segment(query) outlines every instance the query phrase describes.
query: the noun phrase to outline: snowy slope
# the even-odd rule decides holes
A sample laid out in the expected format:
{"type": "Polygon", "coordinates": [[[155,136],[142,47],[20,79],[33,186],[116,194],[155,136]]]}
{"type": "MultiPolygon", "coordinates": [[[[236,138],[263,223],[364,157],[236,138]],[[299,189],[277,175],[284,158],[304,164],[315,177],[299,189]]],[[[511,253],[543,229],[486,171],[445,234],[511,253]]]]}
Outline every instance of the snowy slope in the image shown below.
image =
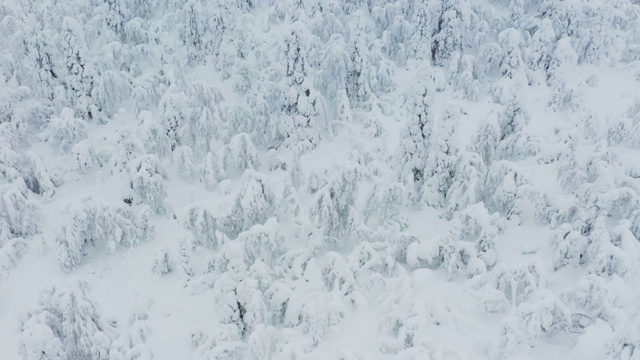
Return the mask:
{"type": "Polygon", "coordinates": [[[637,359],[640,337],[640,100],[640,4],[631,0],[472,0],[148,1],[92,0],[70,1],[4,1],[0,6],[0,359],[637,359]]]}

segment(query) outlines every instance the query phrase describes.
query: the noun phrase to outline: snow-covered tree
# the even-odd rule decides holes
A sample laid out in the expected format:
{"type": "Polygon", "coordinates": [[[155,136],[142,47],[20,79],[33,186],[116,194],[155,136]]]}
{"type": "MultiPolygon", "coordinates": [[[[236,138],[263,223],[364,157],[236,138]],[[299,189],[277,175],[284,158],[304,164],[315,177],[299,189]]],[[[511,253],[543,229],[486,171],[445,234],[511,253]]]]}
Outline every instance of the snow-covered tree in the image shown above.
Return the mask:
{"type": "Polygon", "coordinates": [[[279,224],[275,217],[266,221],[264,225],[260,224],[255,225],[248,230],[244,232],[239,236],[238,241],[243,242],[245,249],[244,251],[246,264],[254,264],[259,261],[271,267],[275,265],[280,256],[284,254],[285,242],[282,234],[278,232],[277,228],[279,224]]]}
{"type": "MultiPolygon", "coordinates": [[[[210,144],[213,139],[222,137],[224,128],[220,109],[217,104],[222,100],[221,95],[214,89],[200,82],[194,82],[189,89],[189,96],[188,105],[190,110],[182,112],[180,116],[187,116],[184,120],[184,124],[178,131],[180,143],[190,147],[195,156],[198,157],[205,155],[210,149],[210,144]]],[[[231,137],[237,133],[250,131],[247,129],[240,131],[232,131],[231,137]]]]}
{"type": "Polygon", "coordinates": [[[61,112],[60,117],[54,116],[49,123],[49,138],[53,146],[64,152],[68,151],[71,147],[80,141],[86,139],[87,135],[86,125],[86,121],[76,118],[72,109],[68,108],[64,108],[61,112]]]}
{"type": "Polygon", "coordinates": [[[469,11],[465,2],[461,0],[452,0],[454,1],[441,2],[441,7],[438,11],[435,29],[432,39],[431,57],[433,64],[442,66],[446,65],[452,54],[456,51],[462,52],[465,46],[465,42],[468,31],[473,30],[469,28],[469,11]]]}
{"type": "Polygon", "coordinates": [[[10,273],[18,264],[19,260],[26,254],[28,247],[26,241],[22,238],[13,238],[7,241],[2,240],[2,245],[0,245],[0,278],[6,278],[10,273]]]}
{"type": "Polygon", "coordinates": [[[192,244],[195,246],[203,246],[215,249],[221,245],[218,235],[216,233],[218,227],[216,218],[205,208],[197,206],[192,206],[186,210],[185,218],[182,221],[184,227],[192,233],[192,244]]]}
{"type": "Polygon", "coordinates": [[[169,273],[173,271],[175,266],[175,262],[171,254],[168,249],[164,248],[159,251],[156,254],[153,261],[152,270],[155,274],[160,275],[164,275],[169,273]]]}
{"type": "Polygon", "coordinates": [[[0,185],[0,245],[11,238],[24,237],[34,235],[40,231],[40,225],[42,218],[39,206],[34,202],[30,196],[26,185],[22,179],[17,179],[12,184],[0,185]]]}
{"type": "Polygon", "coordinates": [[[55,55],[55,46],[52,40],[53,35],[51,29],[43,29],[43,31],[38,31],[34,29],[32,33],[24,39],[27,50],[27,60],[34,70],[36,80],[37,90],[45,100],[52,100],[60,94],[58,88],[63,72],[59,64],[60,59],[55,55]]]}
{"type": "Polygon", "coordinates": [[[368,81],[369,61],[368,47],[366,41],[367,38],[365,34],[367,29],[362,22],[356,22],[353,31],[353,38],[348,48],[349,56],[349,62],[347,68],[346,89],[347,95],[354,104],[359,104],[367,101],[371,92],[368,81]]]}
{"type": "Polygon", "coordinates": [[[407,126],[401,137],[401,152],[399,162],[399,175],[401,179],[409,189],[409,195],[413,203],[419,202],[419,192],[425,180],[425,170],[427,163],[427,158],[432,142],[432,136],[434,129],[434,121],[431,107],[432,97],[425,86],[420,93],[415,94],[412,100],[411,115],[407,123],[407,126]]]}
{"type": "Polygon", "coordinates": [[[283,42],[286,66],[286,74],[291,84],[302,84],[311,68],[315,65],[318,39],[311,33],[303,22],[298,21],[292,24],[290,33],[285,37],[283,42]]]}
{"type": "Polygon", "coordinates": [[[431,60],[432,56],[431,43],[431,38],[433,31],[435,20],[432,7],[434,3],[423,0],[419,1],[416,1],[415,6],[413,22],[414,24],[413,33],[409,41],[409,57],[418,60],[431,60]]]}
{"type": "Polygon", "coordinates": [[[478,60],[477,64],[480,77],[493,76],[500,73],[500,64],[503,59],[502,55],[503,51],[501,47],[498,43],[492,42],[488,42],[480,46],[478,50],[478,60]]]}
{"type": "Polygon", "coordinates": [[[109,359],[109,350],[115,331],[102,319],[100,310],[95,302],[89,296],[89,287],[85,282],[65,286],[49,286],[43,291],[37,307],[25,314],[21,319],[20,354],[25,359],[109,359]]]}
{"type": "Polygon", "coordinates": [[[91,93],[94,87],[94,71],[91,64],[88,59],[86,45],[81,25],[74,19],[66,16],[63,20],[63,49],[65,56],[65,63],[67,71],[66,84],[68,95],[80,116],[89,119],[99,119],[100,115],[97,108],[93,103],[91,99],[91,93]]]}
{"type": "Polygon", "coordinates": [[[499,356],[505,358],[521,354],[524,349],[533,345],[537,339],[552,336],[556,333],[562,331],[566,331],[571,321],[569,309],[560,300],[560,299],[548,290],[541,290],[535,294],[535,298],[529,303],[523,304],[518,308],[515,316],[504,323],[501,328],[495,356],[499,356]]]}
{"type": "Polygon", "coordinates": [[[143,203],[149,205],[156,214],[162,214],[166,211],[165,199],[167,195],[165,187],[165,180],[167,180],[167,174],[157,157],[153,155],[144,155],[134,159],[129,166],[130,188],[133,192],[134,200],[137,204],[143,203]]]}
{"type": "Polygon", "coordinates": [[[455,173],[455,167],[459,151],[457,135],[455,131],[457,125],[456,120],[451,112],[447,111],[441,118],[439,122],[437,131],[433,139],[433,146],[428,158],[425,170],[425,179],[424,184],[421,190],[421,198],[425,205],[436,207],[444,207],[446,204],[446,198],[453,181],[455,173]]]}
{"type": "Polygon", "coordinates": [[[553,45],[556,39],[556,35],[554,31],[552,23],[549,19],[543,19],[535,25],[535,29],[532,29],[533,33],[531,37],[531,40],[526,49],[525,59],[527,66],[533,70],[541,70],[546,71],[550,66],[553,48],[553,45]]]}
{"type": "Polygon", "coordinates": [[[189,1],[184,6],[183,12],[186,19],[184,22],[186,25],[184,31],[184,41],[187,47],[188,57],[189,64],[196,64],[201,61],[204,54],[204,50],[203,39],[205,30],[204,27],[204,22],[202,18],[203,10],[201,7],[199,2],[193,1],[189,1]]]}
{"type": "Polygon", "coordinates": [[[242,175],[247,169],[256,169],[259,165],[258,152],[248,134],[239,134],[230,139],[228,144],[219,149],[217,154],[218,166],[218,177],[221,179],[242,175]]]}
{"type": "Polygon", "coordinates": [[[200,167],[200,182],[202,182],[207,190],[213,190],[217,183],[219,178],[222,178],[218,174],[219,171],[217,159],[213,153],[209,152],[206,156],[203,162],[200,167]]]}
{"type": "Polygon", "coordinates": [[[576,267],[587,262],[586,253],[588,243],[588,239],[581,234],[580,232],[573,230],[571,224],[564,224],[555,230],[550,240],[554,248],[553,259],[554,269],[558,269],[565,266],[570,265],[576,267]]]}
{"type": "Polygon", "coordinates": [[[97,204],[90,198],[76,203],[71,203],[65,211],[63,223],[56,235],[56,242],[58,253],[58,258],[61,266],[64,270],[71,271],[78,267],[89,254],[101,248],[113,253],[120,247],[128,247],[135,246],[144,241],[152,238],[155,230],[149,220],[151,210],[146,207],[136,214],[125,208],[116,208],[97,204]]]}
{"type": "Polygon", "coordinates": [[[412,27],[402,10],[401,2],[388,3],[383,6],[373,6],[372,11],[373,19],[377,22],[377,27],[381,33],[381,38],[382,50],[391,59],[400,64],[404,64],[407,58],[407,52],[406,44],[411,36],[412,27]]]}
{"type": "Polygon", "coordinates": [[[473,101],[477,101],[478,99],[480,88],[480,82],[474,78],[474,56],[468,55],[460,56],[460,53],[455,52],[451,60],[451,81],[457,90],[462,92],[464,98],[473,101]]]}
{"type": "Polygon", "coordinates": [[[124,2],[120,0],[103,0],[102,9],[102,14],[103,20],[105,25],[119,37],[122,37],[124,34],[124,27],[127,20],[127,9],[124,7],[126,6],[124,2]]]}
{"type": "Polygon", "coordinates": [[[499,141],[501,140],[501,136],[500,121],[496,113],[491,113],[486,119],[482,121],[478,130],[473,139],[472,149],[479,155],[486,165],[489,165],[496,157],[496,153],[499,141]]]}
{"type": "Polygon", "coordinates": [[[523,68],[522,47],[524,42],[518,30],[512,28],[505,30],[499,34],[499,42],[504,53],[503,58],[500,64],[500,67],[502,75],[509,78],[515,78],[522,69],[523,68]]]}
{"type": "Polygon", "coordinates": [[[548,67],[547,76],[549,84],[554,84],[558,82],[562,82],[562,78],[560,77],[564,70],[572,67],[576,65],[579,58],[578,55],[573,48],[569,37],[565,37],[557,41],[548,67]]]}
{"type": "Polygon", "coordinates": [[[445,212],[445,216],[449,218],[459,211],[470,205],[475,204],[482,199],[482,189],[484,185],[484,180],[486,172],[486,166],[483,162],[481,156],[473,152],[462,152],[456,161],[454,174],[446,196],[447,200],[447,204],[445,212]]]}
{"type": "Polygon", "coordinates": [[[195,170],[195,167],[193,161],[193,153],[190,148],[185,146],[181,146],[174,151],[174,160],[177,164],[179,173],[182,178],[189,181],[193,179],[195,170]]]}
{"type": "Polygon", "coordinates": [[[284,94],[283,114],[281,116],[278,131],[280,135],[280,142],[279,146],[292,149],[298,153],[304,153],[316,147],[319,141],[319,128],[321,116],[324,112],[322,96],[310,86],[309,82],[306,82],[301,85],[290,87],[284,94]]]}
{"type": "Polygon", "coordinates": [[[404,187],[399,183],[393,183],[388,185],[380,185],[375,187],[367,205],[364,222],[367,223],[375,220],[380,226],[390,221],[399,221],[398,217],[402,206],[406,197],[404,193],[404,187]]]}
{"type": "Polygon", "coordinates": [[[161,121],[166,135],[170,141],[172,151],[181,144],[179,136],[180,129],[183,124],[190,116],[188,105],[188,100],[184,93],[180,92],[168,92],[162,99],[160,103],[161,115],[161,121]]]}
{"type": "Polygon", "coordinates": [[[450,230],[428,240],[424,239],[416,240],[407,247],[406,252],[406,263],[415,268],[424,267],[432,269],[436,269],[446,264],[452,257],[456,250],[457,234],[457,229],[453,226],[450,230]]]}
{"type": "Polygon", "coordinates": [[[273,214],[275,207],[275,195],[269,183],[257,173],[248,172],[243,176],[242,183],[242,188],[236,199],[234,209],[238,209],[231,212],[236,213],[240,215],[239,222],[242,226],[242,230],[247,230],[256,224],[264,224],[273,214]]]}
{"type": "Polygon", "coordinates": [[[340,246],[351,230],[354,219],[354,212],[353,207],[356,199],[359,173],[356,167],[349,166],[345,168],[338,170],[334,178],[330,180],[328,184],[318,191],[310,211],[311,217],[315,224],[322,229],[322,233],[325,235],[327,243],[340,246]]]}
{"type": "Polygon", "coordinates": [[[554,31],[560,39],[561,38],[567,36],[572,36],[580,26],[581,22],[579,5],[574,2],[558,2],[551,0],[543,0],[540,6],[539,12],[546,18],[550,19],[553,25],[554,31]]]}
{"type": "Polygon", "coordinates": [[[181,239],[179,243],[178,254],[178,263],[179,265],[187,276],[193,276],[194,274],[192,265],[191,252],[192,247],[189,243],[189,241],[185,239],[181,239]]]}

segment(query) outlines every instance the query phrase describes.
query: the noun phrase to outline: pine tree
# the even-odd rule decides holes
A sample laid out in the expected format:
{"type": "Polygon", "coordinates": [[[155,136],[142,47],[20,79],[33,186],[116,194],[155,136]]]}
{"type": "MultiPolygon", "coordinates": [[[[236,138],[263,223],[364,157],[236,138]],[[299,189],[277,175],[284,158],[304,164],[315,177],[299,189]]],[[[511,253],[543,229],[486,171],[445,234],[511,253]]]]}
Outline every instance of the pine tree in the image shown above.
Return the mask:
{"type": "Polygon", "coordinates": [[[0,245],[11,238],[24,237],[37,234],[40,230],[40,224],[42,217],[39,206],[32,200],[25,182],[20,177],[10,184],[0,185],[0,225],[0,245]]]}
{"type": "Polygon", "coordinates": [[[162,124],[166,135],[170,139],[171,152],[182,143],[179,136],[183,123],[190,118],[190,114],[188,106],[188,100],[184,93],[180,92],[168,92],[162,99],[160,103],[162,124]]]}
{"type": "Polygon", "coordinates": [[[433,30],[433,23],[437,20],[433,18],[433,11],[430,7],[431,3],[425,0],[421,0],[416,2],[415,6],[413,23],[415,24],[413,33],[411,36],[409,43],[409,57],[418,60],[431,60],[432,53],[431,52],[431,38],[433,30]]]}
{"type": "Polygon", "coordinates": [[[186,17],[186,29],[184,29],[184,41],[187,47],[187,57],[190,64],[197,64],[203,60],[204,50],[203,40],[204,34],[204,26],[201,17],[203,10],[198,2],[194,1],[189,1],[184,5],[184,9],[183,11],[186,17]]]}
{"type": "Polygon", "coordinates": [[[503,58],[500,64],[500,67],[502,75],[509,78],[514,78],[521,71],[523,66],[522,51],[522,47],[524,42],[520,34],[516,29],[512,28],[505,30],[499,34],[499,41],[504,53],[503,58]]]}
{"type": "Polygon", "coordinates": [[[437,133],[436,132],[433,146],[429,156],[425,170],[425,181],[421,191],[421,198],[426,205],[436,207],[444,207],[446,204],[446,198],[453,181],[455,173],[455,167],[459,152],[457,135],[455,131],[455,119],[450,111],[446,111],[440,120],[437,133]]]}
{"type": "Polygon", "coordinates": [[[354,167],[350,166],[339,170],[334,178],[317,193],[310,211],[311,218],[317,226],[321,228],[326,240],[330,244],[341,246],[345,238],[351,231],[354,213],[353,208],[356,197],[357,184],[358,178],[358,170],[354,167]]]}
{"type": "Polygon", "coordinates": [[[475,79],[474,70],[474,57],[470,55],[459,56],[461,55],[457,52],[452,56],[451,67],[451,72],[452,82],[456,89],[462,91],[463,95],[463,98],[472,101],[477,101],[479,96],[480,86],[479,81],[475,79]]]}
{"type": "Polygon", "coordinates": [[[549,19],[543,19],[535,25],[535,29],[531,39],[530,43],[526,49],[526,53],[525,58],[528,66],[533,70],[541,70],[546,71],[550,67],[553,45],[556,40],[556,35],[554,31],[552,23],[549,19]]]}
{"type": "Polygon", "coordinates": [[[360,104],[364,103],[369,99],[371,91],[369,85],[368,79],[369,73],[369,59],[366,31],[367,29],[363,23],[357,22],[353,31],[352,39],[348,48],[349,55],[349,59],[347,71],[346,86],[347,95],[354,104],[360,104]]]}
{"type": "Polygon", "coordinates": [[[462,52],[465,46],[466,32],[471,30],[468,26],[466,17],[468,16],[464,1],[458,0],[452,0],[454,1],[441,2],[441,7],[437,16],[437,24],[432,38],[431,57],[433,65],[445,66],[452,55],[456,51],[462,52]]]}
{"type": "Polygon", "coordinates": [[[86,122],[75,117],[73,109],[65,108],[61,112],[59,117],[53,117],[49,124],[49,137],[53,146],[66,153],[75,144],[87,138],[86,122]]]}
{"type": "Polygon", "coordinates": [[[179,264],[182,269],[187,276],[195,276],[192,266],[191,253],[191,246],[189,245],[187,240],[183,239],[179,243],[179,254],[178,252],[179,260],[179,264]]]}
{"type": "Polygon", "coordinates": [[[152,267],[153,272],[158,275],[165,275],[173,271],[175,266],[173,258],[168,249],[165,248],[156,253],[152,267]]]}
{"type": "Polygon", "coordinates": [[[127,21],[126,16],[126,12],[127,12],[123,3],[121,0],[104,0],[104,4],[106,8],[106,14],[104,15],[104,19],[107,26],[109,28],[116,34],[120,37],[124,37],[124,26],[127,21]]]}
{"type": "Polygon", "coordinates": [[[428,153],[431,147],[432,135],[434,129],[431,105],[432,99],[426,87],[423,87],[421,93],[414,94],[411,110],[412,114],[401,138],[401,150],[399,168],[399,175],[401,180],[408,188],[411,201],[416,204],[419,200],[419,192],[425,180],[425,170],[427,163],[428,153]]]}
{"type": "Polygon", "coordinates": [[[185,218],[181,220],[184,228],[192,233],[192,244],[195,246],[204,246],[212,249],[216,249],[221,245],[221,241],[216,233],[218,226],[218,220],[205,208],[197,206],[192,206],[186,210],[185,218]]]}
{"type": "Polygon", "coordinates": [[[167,180],[167,174],[156,155],[144,155],[136,158],[132,161],[128,168],[130,179],[130,188],[133,192],[135,203],[139,204],[143,203],[149,205],[154,212],[158,214],[163,214],[166,210],[165,199],[167,196],[165,185],[165,180],[167,180]]]}
{"type": "Polygon", "coordinates": [[[66,83],[67,97],[73,101],[74,108],[83,118],[90,119],[99,119],[97,107],[91,102],[91,94],[94,87],[94,72],[87,56],[87,51],[83,36],[82,27],[72,17],[65,17],[63,20],[63,49],[65,56],[65,63],[67,71],[66,83]]]}
{"type": "Polygon", "coordinates": [[[113,330],[102,320],[100,311],[97,305],[89,296],[89,286],[85,283],[81,282],[76,285],[65,287],[57,287],[51,286],[45,289],[36,308],[27,313],[21,322],[20,352],[23,357],[29,359],[109,359],[108,353],[113,335],[113,330]]]}

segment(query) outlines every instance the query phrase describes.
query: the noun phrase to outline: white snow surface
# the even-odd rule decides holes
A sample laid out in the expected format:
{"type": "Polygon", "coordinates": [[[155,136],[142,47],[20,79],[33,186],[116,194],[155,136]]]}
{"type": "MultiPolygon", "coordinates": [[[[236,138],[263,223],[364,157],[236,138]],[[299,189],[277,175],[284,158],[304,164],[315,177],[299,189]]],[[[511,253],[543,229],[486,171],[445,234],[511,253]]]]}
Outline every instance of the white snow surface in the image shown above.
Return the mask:
{"type": "Polygon", "coordinates": [[[312,0],[126,1],[119,0],[15,1],[0,3],[0,359],[168,359],[546,359],[640,360],[640,2],[631,0],[312,0]]]}

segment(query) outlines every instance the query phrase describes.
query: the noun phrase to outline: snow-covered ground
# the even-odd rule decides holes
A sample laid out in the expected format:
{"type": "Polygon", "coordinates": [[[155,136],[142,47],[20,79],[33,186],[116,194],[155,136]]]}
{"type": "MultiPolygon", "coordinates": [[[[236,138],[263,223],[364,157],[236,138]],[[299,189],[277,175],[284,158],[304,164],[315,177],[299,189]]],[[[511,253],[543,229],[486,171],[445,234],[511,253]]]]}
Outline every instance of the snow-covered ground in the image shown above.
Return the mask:
{"type": "Polygon", "coordinates": [[[470,0],[148,1],[90,0],[67,1],[4,1],[0,6],[0,359],[432,359],[617,359],[640,359],[640,4],[631,0],[470,0]]]}

